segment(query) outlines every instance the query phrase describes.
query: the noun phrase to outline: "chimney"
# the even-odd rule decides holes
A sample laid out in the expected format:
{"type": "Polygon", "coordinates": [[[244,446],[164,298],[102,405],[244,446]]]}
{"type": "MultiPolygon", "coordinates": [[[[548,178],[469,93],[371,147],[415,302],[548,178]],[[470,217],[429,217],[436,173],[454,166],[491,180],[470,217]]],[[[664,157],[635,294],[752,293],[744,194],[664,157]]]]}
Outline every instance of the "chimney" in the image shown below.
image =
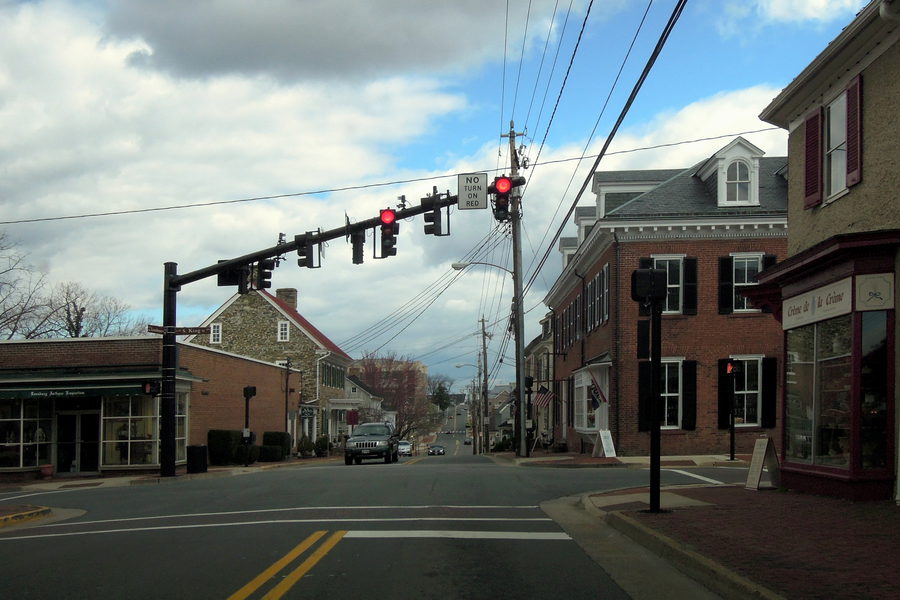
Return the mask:
{"type": "Polygon", "coordinates": [[[276,298],[277,298],[288,305],[293,309],[297,308],[297,288],[280,288],[276,290],[276,298]]]}

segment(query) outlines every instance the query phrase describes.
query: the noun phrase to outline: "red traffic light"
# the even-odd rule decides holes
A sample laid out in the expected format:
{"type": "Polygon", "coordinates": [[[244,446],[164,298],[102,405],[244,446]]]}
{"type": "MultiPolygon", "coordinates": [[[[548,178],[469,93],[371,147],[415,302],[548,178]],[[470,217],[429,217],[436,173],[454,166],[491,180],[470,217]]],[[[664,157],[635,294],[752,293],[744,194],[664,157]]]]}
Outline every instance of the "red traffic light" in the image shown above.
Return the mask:
{"type": "Polygon", "coordinates": [[[396,212],[392,209],[382,209],[380,212],[380,219],[383,224],[389,225],[395,222],[396,218],[396,212]]]}
{"type": "Polygon", "coordinates": [[[512,182],[510,178],[503,176],[495,178],[494,185],[495,190],[499,194],[505,194],[509,193],[512,188],[512,182]]]}

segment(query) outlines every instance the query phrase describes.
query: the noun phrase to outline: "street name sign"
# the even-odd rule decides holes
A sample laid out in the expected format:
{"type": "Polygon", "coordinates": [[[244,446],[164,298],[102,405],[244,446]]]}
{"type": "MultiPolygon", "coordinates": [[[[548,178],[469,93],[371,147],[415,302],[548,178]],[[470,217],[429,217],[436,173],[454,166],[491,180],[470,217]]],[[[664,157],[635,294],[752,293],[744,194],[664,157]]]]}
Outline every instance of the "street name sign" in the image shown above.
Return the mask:
{"type": "MultiPolygon", "coordinates": [[[[210,333],[210,326],[204,327],[176,327],[172,328],[172,332],[176,335],[201,335],[210,333]]],[[[148,325],[147,328],[148,333],[166,334],[166,328],[163,326],[153,325],[148,325]]]]}
{"type": "Polygon", "coordinates": [[[458,174],[458,210],[488,209],[487,190],[489,185],[487,173],[458,174]]]}

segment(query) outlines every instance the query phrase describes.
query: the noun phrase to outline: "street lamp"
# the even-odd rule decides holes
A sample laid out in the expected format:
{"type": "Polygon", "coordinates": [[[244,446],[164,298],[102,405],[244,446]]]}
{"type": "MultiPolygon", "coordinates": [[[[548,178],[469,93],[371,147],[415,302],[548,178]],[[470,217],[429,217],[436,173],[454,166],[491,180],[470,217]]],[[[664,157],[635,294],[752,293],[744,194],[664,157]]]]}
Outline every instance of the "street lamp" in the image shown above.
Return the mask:
{"type": "Polygon", "coordinates": [[[514,287],[513,310],[513,316],[515,328],[515,354],[516,388],[518,392],[518,409],[517,413],[519,446],[517,454],[521,457],[528,457],[526,418],[524,359],[524,315],[522,278],[520,253],[514,253],[515,265],[519,267],[510,270],[502,266],[491,263],[474,261],[470,262],[460,262],[452,263],[451,267],[455,270],[461,270],[471,265],[483,265],[498,268],[507,272],[513,277],[514,287]]]}

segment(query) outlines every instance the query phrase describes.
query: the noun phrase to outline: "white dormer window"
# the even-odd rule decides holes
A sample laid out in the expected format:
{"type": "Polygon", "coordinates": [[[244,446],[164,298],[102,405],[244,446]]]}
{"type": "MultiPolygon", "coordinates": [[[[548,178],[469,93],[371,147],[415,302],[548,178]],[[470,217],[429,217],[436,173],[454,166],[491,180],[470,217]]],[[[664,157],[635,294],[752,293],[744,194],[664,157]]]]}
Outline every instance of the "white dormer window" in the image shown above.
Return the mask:
{"type": "Polygon", "coordinates": [[[728,165],[726,172],[726,202],[729,204],[748,204],[750,201],[750,169],[746,162],[739,160],[735,160],[728,165]]]}

